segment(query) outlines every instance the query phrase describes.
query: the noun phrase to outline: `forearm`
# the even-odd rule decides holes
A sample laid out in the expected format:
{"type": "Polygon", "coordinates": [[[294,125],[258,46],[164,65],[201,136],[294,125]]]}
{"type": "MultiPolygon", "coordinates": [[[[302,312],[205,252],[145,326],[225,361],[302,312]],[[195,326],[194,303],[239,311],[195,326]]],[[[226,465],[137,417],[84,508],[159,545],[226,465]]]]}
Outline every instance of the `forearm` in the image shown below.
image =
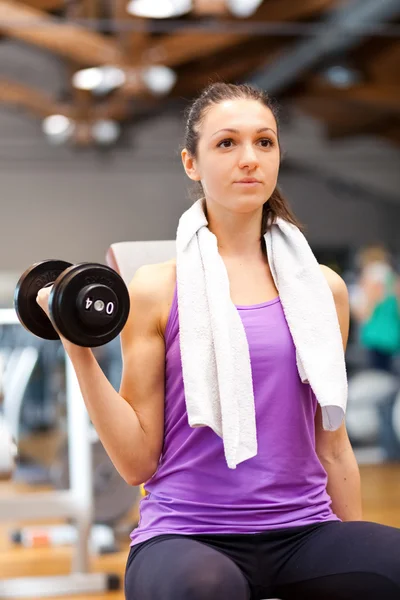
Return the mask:
{"type": "Polygon", "coordinates": [[[121,476],[130,484],[136,484],[148,477],[148,472],[143,472],[143,468],[148,471],[149,459],[146,455],[146,439],[137,414],[132,407],[114,388],[108,380],[97,361],[91,349],[71,345],[63,341],[64,347],[73,365],[82,395],[91,420],[107,453],[121,476]]]}
{"type": "Polygon", "coordinates": [[[322,459],[321,461],[327,473],[328,477],[327,491],[332,500],[332,508],[335,514],[343,521],[353,521],[362,520],[362,510],[361,493],[360,472],[351,445],[345,451],[335,458],[327,459],[322,459]]]}

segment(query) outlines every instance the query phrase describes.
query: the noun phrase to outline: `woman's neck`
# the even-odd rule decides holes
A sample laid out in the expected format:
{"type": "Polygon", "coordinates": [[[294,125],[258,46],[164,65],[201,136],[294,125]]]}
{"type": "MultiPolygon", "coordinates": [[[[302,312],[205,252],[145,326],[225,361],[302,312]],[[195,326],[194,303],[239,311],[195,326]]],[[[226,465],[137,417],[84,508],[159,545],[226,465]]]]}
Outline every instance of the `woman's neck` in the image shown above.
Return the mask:
{"type": "Polygon", "coordinates": [[[206,215],[209,230],[216,236],[220,255],[227,258],[249,260],[261,260],[265,255],[262,245],[261,236],[262,211],[245,214],[241,213],[240,214],[225,210],[207,210],[206,215]]]}

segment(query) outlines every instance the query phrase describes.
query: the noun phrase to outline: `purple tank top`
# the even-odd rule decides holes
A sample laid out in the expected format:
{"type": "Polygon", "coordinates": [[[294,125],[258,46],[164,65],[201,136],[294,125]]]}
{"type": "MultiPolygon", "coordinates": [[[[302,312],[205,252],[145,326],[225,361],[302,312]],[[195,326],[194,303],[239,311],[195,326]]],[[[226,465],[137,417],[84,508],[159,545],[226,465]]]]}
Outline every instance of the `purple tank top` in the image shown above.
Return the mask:
{"type": "Polygon", "coordinates": [[[145,485],[148,495],[141,500],[139,525],[131,533],[131,546],[157,535],[170,533],[189,534],[260,533],[267,530],[339,520],[331,508],[331,500],[326,490],[327,476],[315,452],[314,420],[317,402],[309,385],[301,383],[296,366],[295,349],[279,298],[251,306],[237,306],[248,340],[253,377],[258,445],[258,454],[233,469],[227,467],[221,438],[208,427],[189,428],[186,409],[180,352],[176,287],[165,332],[166,350],[164,443],[157,471],[145,485]]]}

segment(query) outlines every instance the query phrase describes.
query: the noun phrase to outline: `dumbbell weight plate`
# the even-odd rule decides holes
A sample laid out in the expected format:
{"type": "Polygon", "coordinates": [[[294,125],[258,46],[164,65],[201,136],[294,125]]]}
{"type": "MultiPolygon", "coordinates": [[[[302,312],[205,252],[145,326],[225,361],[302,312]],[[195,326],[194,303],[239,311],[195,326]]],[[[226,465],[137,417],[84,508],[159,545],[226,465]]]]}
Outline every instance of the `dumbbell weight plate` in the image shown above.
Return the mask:
{"type": "Polygon", "coordinates": [[[85,347],[95,347],[103,345],[115,338],[120,332],[125,324],[129,314],[130,303],[128,290],[123,280],[117,272],[105,265],[93,263],[82,263],[70,267],[57,279],[50,295],[49,302],[50,313],[57,329],[67,339],[77,345],[85,347]],[[85,313],[93,312],[96,301],[104,299],[104,307],[117,298],[112,315],[107,314],[105,310],[91,319],[85,313]],[[83,300],[88,297],[81,293],[87,289],[90,295],[91,304],[87,305],[83,300]]]}
{"type": "Polygon", "coordinates": [[[71,267],[71,263],[59,260],[46,260],[34,264],[25,271],[21,276],[17,284],[14,295],[14,306],[18,317],[21,323],[28,331],[41,338],[51,340],[58,340],[59,336],[46,314],[37,303],[36,298],[39,290],[49,284],[54,282],[67,268],[71,267]]]}

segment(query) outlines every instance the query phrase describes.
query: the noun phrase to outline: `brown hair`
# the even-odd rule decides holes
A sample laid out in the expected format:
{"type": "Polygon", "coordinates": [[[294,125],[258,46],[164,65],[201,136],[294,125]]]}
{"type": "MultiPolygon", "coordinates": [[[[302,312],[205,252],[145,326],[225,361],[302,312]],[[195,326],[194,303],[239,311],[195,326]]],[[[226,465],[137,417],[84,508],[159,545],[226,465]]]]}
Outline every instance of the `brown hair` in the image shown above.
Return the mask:
{"type": "MultiPolygon", "coordinates": [[[[187,108],[185,112],[186,123],[184,145],[191,156],[196,157],[201,125],[207,112],[211,107],[225,100],[242,99],[257,100],[272,111],[279,129],[278,116],[278,104],[263,91],[250,85],[244,84],[233,84],[221,82],[215,82],[206,87],[202,92],[187,108]]],[[[303,231],[303,226],[297,219],[286,200],[277,186],[268,200],[264,203],[261,228],[261,237],[267,232],[269,223],[274,223],[277,216],[293,224],[303,231]]]]}
{"type": "Polygon", "coordinates": [[[376,244],[372,244],[362,248],[359,252],[359,257],[360,265],[362,268],[376,262],[383,262],[390,263],[390,254],[387,248],[383,244],[377,243],[376,244]]]}

